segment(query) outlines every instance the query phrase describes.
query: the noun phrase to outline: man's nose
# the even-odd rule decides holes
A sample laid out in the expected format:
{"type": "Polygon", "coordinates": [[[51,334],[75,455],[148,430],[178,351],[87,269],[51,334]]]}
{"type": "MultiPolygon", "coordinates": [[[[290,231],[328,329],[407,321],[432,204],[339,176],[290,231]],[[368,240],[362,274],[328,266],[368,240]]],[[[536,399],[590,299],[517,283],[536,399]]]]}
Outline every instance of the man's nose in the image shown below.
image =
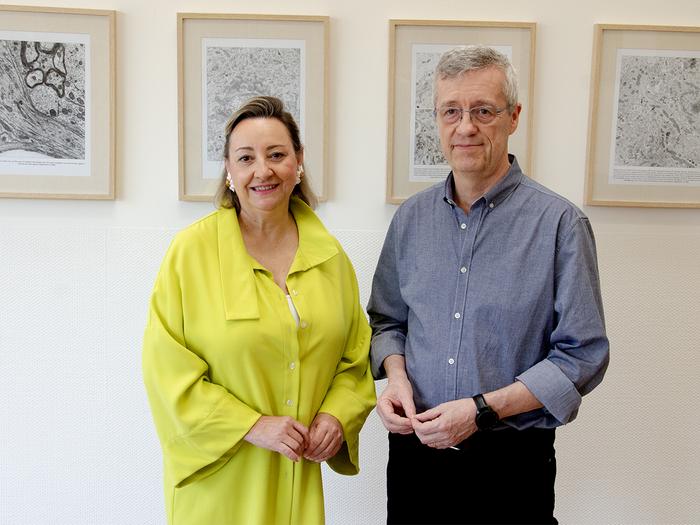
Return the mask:
{"type": "Polygon", "coordinates": [[[473,132],[478,131],[478,127],[474,124],[472,120],[471,113],[467,110],[463,109],[462,111],[461,118],[457,124],[457,131],[468,134],[475,133],[473,132]]]}

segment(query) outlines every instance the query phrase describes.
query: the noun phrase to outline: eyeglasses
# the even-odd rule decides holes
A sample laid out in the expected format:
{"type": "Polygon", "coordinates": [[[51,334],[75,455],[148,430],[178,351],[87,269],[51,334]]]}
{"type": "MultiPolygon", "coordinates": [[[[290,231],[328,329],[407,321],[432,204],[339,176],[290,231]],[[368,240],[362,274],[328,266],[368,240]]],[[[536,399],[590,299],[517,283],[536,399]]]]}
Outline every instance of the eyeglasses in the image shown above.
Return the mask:
{"type": "Polygon", "coordinates": [[[489,124],[495,120],[498,115],[505,111],[506,108],[498,108],[486,105],[472,108],[462,108],[454,106],[446,106],[435,110],[434,114],[443,124],[450,125],[461,122],[464,113],[468,113],[472,122],[476,121],[483,124],[489,124]]]}

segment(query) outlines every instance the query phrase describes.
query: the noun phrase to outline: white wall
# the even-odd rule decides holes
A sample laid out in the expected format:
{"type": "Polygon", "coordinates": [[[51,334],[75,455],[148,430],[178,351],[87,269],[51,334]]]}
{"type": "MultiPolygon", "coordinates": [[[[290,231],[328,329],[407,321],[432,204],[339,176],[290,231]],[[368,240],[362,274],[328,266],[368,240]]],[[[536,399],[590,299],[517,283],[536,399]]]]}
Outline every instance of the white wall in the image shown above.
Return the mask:
{"type": "MultiPolygon", "coordinates": [[[[555,0],[468,2],[450,0],[256,1],[77,0],[71,7],[117,9],[118,199],[114,202],[72,202],[0,199],[0,355],[3,377],[0,388],[0,524],[147,524],[163,522],[159,451],[140,379],[140,340],[152,279],[172,233],[212,209],[210,205],[177,201],[177,131],[176,12],[222,12],[330,15],[330,200],[318,210],[345,245],[358,268],[364,302],[382,236],[396,207],[384,204],[387,91],[388,18],[537,21],[534,177],[580,205],[583,193],[593,23],[700,25],[700,8],[696,0],[571,2],[555,0]]],[[[578,420],[558,432],[557,515],[562,523],[700,523],[700,424],[696,415],[696,391],[700,376],[699,330],[700,294],[700,210],[586,208],[597,234],[602,281],[613,358],[605,382],[584,401],[578,420]]],[[[385,436],[374,413],[363,431],[363,474],[354,478],[326,475],[329,524],[383,523],[385,436]]],[[[65,1],[44,0],[41,5],[66,6],[65,1]]]]}

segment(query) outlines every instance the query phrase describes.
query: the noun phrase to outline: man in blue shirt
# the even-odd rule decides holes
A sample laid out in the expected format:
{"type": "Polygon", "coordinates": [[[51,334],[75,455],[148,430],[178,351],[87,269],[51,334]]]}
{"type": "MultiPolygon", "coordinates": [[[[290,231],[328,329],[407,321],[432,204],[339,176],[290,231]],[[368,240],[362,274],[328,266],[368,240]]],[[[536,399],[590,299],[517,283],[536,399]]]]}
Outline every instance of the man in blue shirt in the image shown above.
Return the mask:
{"type": "Polygon", "coordinates": [[[373,330],[371,353],[374,377],[389,379],[376,409],[389,433],[390,451],[387,471],[388,523],[557,523],[553,515],[555,470],[554,429],[575,419],[583,395],[600,383],[607,367],[610,352],[605,330],[593,233],[587,218],[576,206],[523,175],[514,156],[508,154],[508,138],[517,129],[520,111],[515,73],[506,56],[488,47],[474,46],[445,52],[436,69],[434,91],[435,115],[443,152],[453,171],[446,180],[412,197],[400,207],[391,223],[376,271],[368,310],[373,330]]]}

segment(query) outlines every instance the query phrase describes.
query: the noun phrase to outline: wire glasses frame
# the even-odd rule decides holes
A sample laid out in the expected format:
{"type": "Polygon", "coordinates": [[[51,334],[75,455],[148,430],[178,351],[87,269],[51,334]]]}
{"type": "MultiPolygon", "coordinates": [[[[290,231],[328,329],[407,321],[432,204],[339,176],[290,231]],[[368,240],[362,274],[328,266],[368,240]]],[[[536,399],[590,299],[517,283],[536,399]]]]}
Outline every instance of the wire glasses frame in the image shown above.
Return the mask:
{"type": "Polygon", "coordinates": [[[445,106],[434,110],[433,114],[437,118],[444,124],[448,125],[452,125],[462,121],[464,113],[468,113],[472,123],[476,121],[483,124],[489,124],[493,122],[497,116],[506,110],[506,108],[497,108],[493,106],[484,105],[471,108],[463,108],[452,106],[445,106]]]}

